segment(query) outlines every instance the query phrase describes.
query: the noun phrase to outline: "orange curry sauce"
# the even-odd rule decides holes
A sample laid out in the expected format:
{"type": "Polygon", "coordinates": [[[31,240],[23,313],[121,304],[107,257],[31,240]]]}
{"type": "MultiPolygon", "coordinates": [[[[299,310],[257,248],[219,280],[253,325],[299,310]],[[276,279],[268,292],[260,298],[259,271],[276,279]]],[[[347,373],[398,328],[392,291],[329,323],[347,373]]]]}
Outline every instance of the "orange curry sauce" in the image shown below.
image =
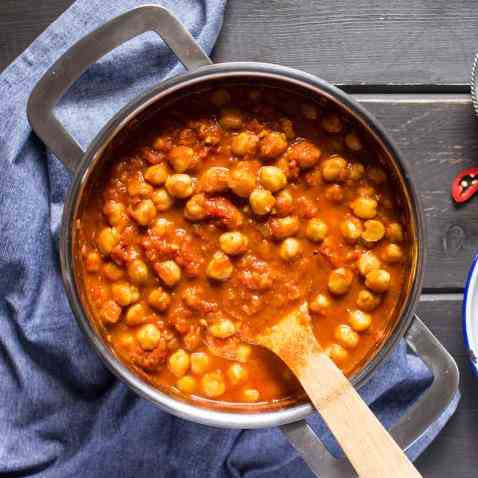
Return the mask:
{"type": "Polygon", "coordinates": [[[266,88],[231,87],[183,99],[143,121],[114,151],[114,159],[88,189],[77,223],[80,277],[93,321],[121,360],[153,385],[185,397],[241,403],[275,402],[301,396],[300,385],[279,359],[263,349],[243,343],[238,332],[243,323],[260,330],[299,303],[307,299],[317,339],[346,374],[355,371],[376,349],[393,323],[410,258],[410,244],[392,184],[366,139],[349,119],[324,104],[311,103],[298,96],[266,88]]]}

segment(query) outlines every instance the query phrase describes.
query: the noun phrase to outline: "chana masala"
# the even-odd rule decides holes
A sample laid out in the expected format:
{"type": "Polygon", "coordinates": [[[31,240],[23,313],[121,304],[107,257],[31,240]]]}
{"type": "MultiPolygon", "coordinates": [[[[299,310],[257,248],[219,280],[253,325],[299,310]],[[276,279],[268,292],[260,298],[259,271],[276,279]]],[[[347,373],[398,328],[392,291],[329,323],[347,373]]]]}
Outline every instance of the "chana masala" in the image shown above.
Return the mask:
{"type": "Polygon", "coordinates": [[[270,352],[241,340],[241,330],[244,326],[260,331],[297,305],[307,300],[315,335],[330,356],[347,375],[360,368],[383,341],[397,315],[400,297],[410,266],[410,241],[394,184],[368,141],[350,118],[325,103],[318,103],[274,89],[237,86],[189,96],[153,113],[114,147],[111,161],[89,187],[77,221],[78,261],[84,296],[94,322],[118,357],[130,368],[158,388],[188,398],[240,403],[278,403],[303,395],[299,383],[283,363],[270,352]]]}

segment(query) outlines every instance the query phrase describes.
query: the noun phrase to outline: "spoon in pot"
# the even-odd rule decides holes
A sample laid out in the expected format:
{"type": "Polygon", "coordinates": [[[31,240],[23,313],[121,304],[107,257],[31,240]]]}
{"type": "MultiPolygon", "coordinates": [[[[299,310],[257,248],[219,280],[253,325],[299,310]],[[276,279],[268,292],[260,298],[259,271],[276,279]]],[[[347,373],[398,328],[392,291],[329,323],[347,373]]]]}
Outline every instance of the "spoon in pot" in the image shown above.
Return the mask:
{"type": "Polygon", "coordinates": [[[313,333],[307,304],[304,303],[283,317],[279,322],[258,334],[253,334],[247,328],[240,334],[245,341],[265,347],[280,357],[296,376],[307,394],[335,437],[360,477],[365,478],[390,478],[421,477],[418,471],[364,402],[349,381],[317,342],[313,333]]]}

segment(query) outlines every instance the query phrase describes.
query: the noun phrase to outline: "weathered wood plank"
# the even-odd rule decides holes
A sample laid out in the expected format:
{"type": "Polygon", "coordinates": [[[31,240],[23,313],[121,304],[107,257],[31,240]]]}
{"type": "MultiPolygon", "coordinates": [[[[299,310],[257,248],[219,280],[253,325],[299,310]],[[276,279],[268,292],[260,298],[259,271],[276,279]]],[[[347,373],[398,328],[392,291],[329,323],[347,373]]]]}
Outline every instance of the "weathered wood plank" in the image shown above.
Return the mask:
{"type": "Polygon", "coordinates": [[[0,72],[31,44],[34,39],[43,31],[67,8],[72,4],[74,0],[37,0],[33,2],[30,0],[2,0],[0,3],[0,72]]]}
{"type": "Polygon", "coordinates": [[[468,83],[472,60],[477,47],[476,34],[478,23],[478,11],[475,3],[458,0],[437,0],[433,2],[418,2],[414,0],[403,0],[399,2],[387,2],[347,0],[342,2],[305,0],[269,0],[230,1],[226,10],[224,28],[214,54],[215,61],[258,61],[276,63],[302,69],[336,83],[350,85],[374,84],[391,85],[415,84],[430,85],[464,85],[468,83]]]}
{"type": "MultiPolygon", "coordinates": [[[[343,2],[304,0],[250,0],[228,2],[224,24],[214,55],[216,61],[248,60],[278,63],[306,70],[335,83],[349,85],[426,85],[456,85],[460,89],[467,85],[473,56],[476,51],[476,33],[478,25],[478,11],[474,3],[461,0],[437,0],[433,2],[418,2],[414,0],[404,0],[400,2],[371,2],[364,0],[347,0],[343,2]]],[[[18,55],[63,11],[72,4],[74,0],[37,0],[33,9],[31,0],[1,0],[0,5],[0,72],[18,55]]]]}
{"type": "Polygon", "coordinates": [[[412,165],[415,183],[421,197],[426,215],[428,231],[428,259],[426,267],[425,287],[446,290],[462,289],[471,258],[478,249],[478,203],[476,198],[461,207],[455,206],[450,196],[449,190],[451,181],[455,174],[464,168],[478,164],[478,126],[469,97],[465,95],[357,95],[357,97],[383,124],[401,150],[405,159],[412,165]]]}
{"type": "Polygon", "coordinates": [[[478,381],[472,374],[468,366],[466,355],[464,351],[461,330],[460,315],[461,301],[440,301],[431,302],[421,302],[418,308],[419,315],[456,360],[460,370],[461,378],[460,389],[463,395],[456,413],[432,445],[419,459],[417,464],[424,477],[443,478],[476,478],[478,466],[478,455],[476,451],[476,443],[478,435],[478,381]]]}

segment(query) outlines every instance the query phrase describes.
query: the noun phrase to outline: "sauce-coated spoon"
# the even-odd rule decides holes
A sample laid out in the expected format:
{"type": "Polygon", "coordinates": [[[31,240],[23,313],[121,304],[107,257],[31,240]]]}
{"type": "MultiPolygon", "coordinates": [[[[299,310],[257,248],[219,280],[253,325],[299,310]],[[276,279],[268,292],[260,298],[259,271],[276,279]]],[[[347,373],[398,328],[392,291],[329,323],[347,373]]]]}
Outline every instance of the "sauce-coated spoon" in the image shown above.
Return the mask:
{"type": "Polygon", "coordinates": [[[272,351],[283,360],[296,376],[307,394],[335,437],[360,477],[365,478],[392,478],[421,477],[418,471],[364,402],[349,381],[317,342],[312,330],[307,304],[302,304],[284,317],[277,323],[251,338],[250,333],[242,334],[244,340],[260,345],[272,351]]]}

